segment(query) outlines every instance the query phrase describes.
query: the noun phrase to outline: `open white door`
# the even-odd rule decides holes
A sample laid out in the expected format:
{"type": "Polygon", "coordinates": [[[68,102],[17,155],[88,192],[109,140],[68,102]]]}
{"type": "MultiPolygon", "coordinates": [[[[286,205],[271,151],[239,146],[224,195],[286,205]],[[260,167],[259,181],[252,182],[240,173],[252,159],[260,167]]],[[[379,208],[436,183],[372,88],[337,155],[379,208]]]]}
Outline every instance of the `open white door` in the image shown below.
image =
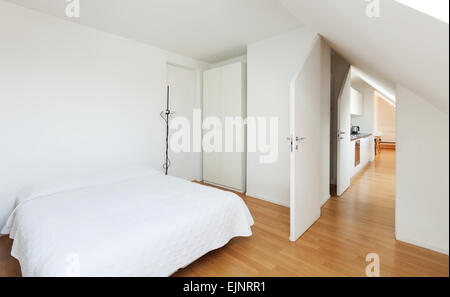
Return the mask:
{"type": "Polygon", "coordinates": [[[337,195],[340,196],[347,190],[350,185],[351,177],[352,156],[351,139],[351,74],[349,69],[346,79],[338,99],[338,129],[336,137],[337,137],[337,195]]]}
{"type": "Polygon", "coordinates": [[[320,217],[320,127],[320,96],[321,76],[320,72],[321,68],[321,42],[319,38],[314,42],[314,46],[301,71],[291,84],[291,158],[290,193],[290,217],[291,223],[290,240],[295,241],[315,223],[320,217]]]}

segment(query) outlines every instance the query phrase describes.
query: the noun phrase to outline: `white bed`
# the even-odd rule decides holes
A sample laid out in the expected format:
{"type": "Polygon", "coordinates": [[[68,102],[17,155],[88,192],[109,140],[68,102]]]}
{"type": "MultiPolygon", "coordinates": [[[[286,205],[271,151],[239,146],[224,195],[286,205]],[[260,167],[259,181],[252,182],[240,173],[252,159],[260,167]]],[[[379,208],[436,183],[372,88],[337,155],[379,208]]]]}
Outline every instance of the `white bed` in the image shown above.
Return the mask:
{"type": "Polygon", "coordinates": [[[222,247],[235,237],[251,237],[252,216],[242,199],[235,194],[189,182],[181,179],[166,176],[150,169],[135,169],[79,180],[61,181],[30,188],[20,194],[15,209],[1,233],[10,235],[14,241],[11,255],[18,259],[24,276],[168,276],[191,263],[212,250],[222,247]]]}

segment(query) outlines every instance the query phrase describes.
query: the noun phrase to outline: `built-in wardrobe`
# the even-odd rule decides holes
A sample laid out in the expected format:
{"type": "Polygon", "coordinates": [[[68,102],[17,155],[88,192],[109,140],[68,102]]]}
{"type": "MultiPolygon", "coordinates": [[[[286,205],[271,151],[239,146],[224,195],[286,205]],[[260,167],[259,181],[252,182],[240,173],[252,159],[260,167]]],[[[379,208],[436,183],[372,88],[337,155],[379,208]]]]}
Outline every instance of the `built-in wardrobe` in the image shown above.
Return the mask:
{"type": "Polygon", "coordinates": [[[241,62],[235,63],[211,69],[204,72],[203,92],[203,117],[204,121],[203,140],[207,142],[211,142],[209,146],[213,151],[204,150],[203,155],[203,178],[205,183],[219,186],[243,193],[246,191],[246,126],[238,123],[246,120],[246,64],[241,62]],[[217,131],[213,132],[213,127],[217,128],[218,120],[220,120],[221,129],[220,136],[217,131]],[[225,135],[233,135],[231,138],[225,135]],[[233,122],[233,126],[228,125],[233,122]],[[244,146],[239,146],[240,142],[244,146]],[[232,138],[233,143],[230,142],[232,138]]]}

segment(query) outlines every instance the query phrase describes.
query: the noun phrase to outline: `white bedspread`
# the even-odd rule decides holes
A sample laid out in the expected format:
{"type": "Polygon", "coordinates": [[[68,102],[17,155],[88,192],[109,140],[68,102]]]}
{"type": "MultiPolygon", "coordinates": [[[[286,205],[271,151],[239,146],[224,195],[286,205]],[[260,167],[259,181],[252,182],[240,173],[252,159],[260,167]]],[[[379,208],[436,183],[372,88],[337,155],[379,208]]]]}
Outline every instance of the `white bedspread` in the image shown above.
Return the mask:
{"type": "Polygon", "coordinates": [[[235,194],[189,182],[176,178],[168,177],[151,170],[142,170],[134,174],[126,174],[121,177],[66,183],[36,187],[23,193],[18,200],[17,207],[2,232],[14,239],[12,255],[20,261],[23,276],[168,276],[191,263],[212,250],[222,247],[234,237],[241,236],[251,236],[252,217],[244,202],[235,194]]]}

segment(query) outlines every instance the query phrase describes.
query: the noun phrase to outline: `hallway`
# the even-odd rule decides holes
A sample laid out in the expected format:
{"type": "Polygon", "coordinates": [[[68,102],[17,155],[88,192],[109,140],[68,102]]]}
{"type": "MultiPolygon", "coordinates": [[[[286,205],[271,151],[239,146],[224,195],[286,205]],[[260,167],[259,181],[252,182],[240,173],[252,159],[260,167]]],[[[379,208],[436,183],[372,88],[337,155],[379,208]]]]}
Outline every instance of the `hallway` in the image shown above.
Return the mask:
{"type": "MultiPolygon", "coordinates": [[[[294,243],[289,242],[289,209],[249,197],[243,196],[255,220],[252,238],[236,238],[226,247],[212,252],[175,274],[175,276],[325,276],[365,276],[366,258],[367,253],[378,253],[381,260],[381,276],[449,276],[449,260],[448,256],[396,241],[394,237],[395,209],[395,151],[384,150],[379,158],[354,178],[352,185],[342,198],[331,198],[322,209],[322,216],[301,239],[294,243]]],[[[18,262],[9,255],[11,242],[6,236],[0,239],[0,276],[21,276],[18,262]]]]}

